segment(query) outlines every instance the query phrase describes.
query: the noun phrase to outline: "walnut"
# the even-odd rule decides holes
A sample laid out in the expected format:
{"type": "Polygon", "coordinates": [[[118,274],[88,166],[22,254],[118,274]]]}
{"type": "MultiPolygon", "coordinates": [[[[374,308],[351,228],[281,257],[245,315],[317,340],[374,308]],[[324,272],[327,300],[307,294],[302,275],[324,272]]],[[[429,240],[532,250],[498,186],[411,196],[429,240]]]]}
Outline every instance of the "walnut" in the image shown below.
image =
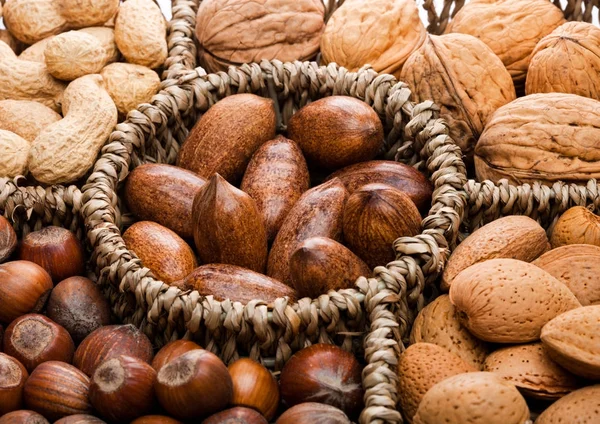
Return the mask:
{"type": "Polygon", "coordinates": [[[531,183],[537,181],[550,185],[557,181],[581,183],[593,178],[600,179],[600,101],[572,94],[556,93],[529,94],[498,109],[488,123],[475,148],[475,163],[476,175],[479,180],[489,179],[496,182],[504,178],[515,184],[531,183]]]}
{"type": "Polygon", "coordinates": [[[199,7],[196,23],[196,35],[200,45],[199,56],[201,64],[210,72],[226,70],[229,65],[239,65],[244,63],[257,62],[263,59],[277,59],[281,61],[307,60],[315,57],[319,49],[320,39],[325,26],[324,19],[325,9],[323,3],[319,0],[203,0],[199,7]]]}
{"type": "Polygon", "coordinates": [[[537,43],[565,21],[563,13],[560,9],[547,0],[472,0],[459,11],[446,29],[446,33],[456,32],[469,34],[478,37],[492,49],[501,59],[513,78],[517,92],[522,91],[531,55],[537,43]]]}
{"type": "Polygon", "coordinates": [[[346,0],[342,6],[334,12],[327,24],[321,42],[321,50],[324,63],[334,62],[352,71],[356,71],[365,64],[370,64],[376,71],[399,75],[401,67],[411,53],[423,43],[427,34],[426,30],[420,19],[417,6],[415,0],[373,0],[366,2],[362,0],[346,0]]]}
{"type": "Polygon", "coordinates": [[[432,100],[441,107],[442,117],[449,123],[450,133],[470,162],[477,141],[487,121],[496,109],[510,102],[516,98],[512,79],[502,62],[483,42],[472,36],[464,34],[447,34],[440,36],[430,35],[422,46],[409,57],[401,72],[400,79],[408,84],[413,92],[416,101],[432,100]]]}
{"type": "Polygon", "coordinates": [[[528,71],[525,89],[527,94],[555,92],[571,93],[600,100],[600,37],[600,28],[586,22],[570,22],[562,25],[539,42],[534,51],[528,71]]]}

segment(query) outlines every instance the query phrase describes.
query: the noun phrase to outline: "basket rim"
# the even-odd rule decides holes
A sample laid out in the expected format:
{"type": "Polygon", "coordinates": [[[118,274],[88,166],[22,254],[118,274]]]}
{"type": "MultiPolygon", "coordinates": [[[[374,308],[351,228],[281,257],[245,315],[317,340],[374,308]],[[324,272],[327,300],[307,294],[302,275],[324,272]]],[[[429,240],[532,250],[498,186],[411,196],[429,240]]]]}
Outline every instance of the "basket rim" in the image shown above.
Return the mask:
{"type": "MultiPolygon", "coordinates": [[[[399,422],[399,413],[396,409],[395,367],[402,344],[401,328],[407,324],[396,323],[394,306],[404,297],[415,297],[415,292],[407,289],[412,285],[418,293],[426,283],[425,274],[439,273],[455,239],[464,208],[465,196],[461,192],[466,176],[460,150],[449,137],[447,125],[437,117],[438,109],[432,102],[416,104],[409,100],[410,90],[391,75],[379,74],[367,67],[353,74],[334,64],[319,66],[313,62],[282,63],[277,61],[264,61],[259,64],[230,67],[229,71],[206,75],[201,68],[180,75],[178,79],[166,82],[163,91],[152,100],[155,106],[166,105],[169,114],[180,114],[180,110],[170,103],[187,96],[186,103],[193,94],[193,80],[211,86],[222,95],[228,95],[227,85],[248,88],[244,75],[270,75],[277,83],[285,84],[300,74],[310,82],[326,81],[331,85],[345,85],[354,89],[362,83],[361,94],[385,108],[385,101],[393,98],[395,110],[390,109],[391,119],[401,123],[403,115],[412,118],[406,128],[413,132],[416,146],[401,146],[398,154],[417,157],[420,149],[427,160],[420,163],[431,172],[435,182],[433,207],[424,222],[424,232],[420,236],[398,239],[396,249],[409,257],[376,268],[373,278],[359,278],[355,289],[333,291],[316,299],[302,299],[291,305],[284,299],[278,299],[271,308],[259,303],[237,306],[247,310],[262,306],[273,322],[283,313],[297,314],[300,307],[318,314],[329,314],[328,309],[332,304],[341,311],[364,307],[370,327],[364,341],[368,365],[363,376],[366,392],[366,406],[360,422],[370,422],[375,416],[388,417],[389,422],[399,422]]],[[[136,308],[144,309],[137,318],[144,321],[166,303],[204,303],[206,307],[237,308],[231,301],[216,302],[209,296],[203,299],[196,292],[186,293],[154,279],[124,247],[118,225],[116,188],[129,172],[134,144],[121,141],[136,132],[141,137],[154,136],[157,127],[163,127],[167,122],[150,122],[151,112],[146,105],[129,114],[128,120],[117,128],[103,149],[103,158],[98,163],[83,190],[84,203],[83,212],[90,242],[94,248],[100,279],[106,279],[111,269],[118,273],[119,289],[136,293],[136,308]],[[115,254],[124,254],[127,258],[124,263],[105,261],[98,251],[103,246],[119,250],[115,254]],[[130,287],[126,280],[128,275],[138,279],[136,287],[130,287]],[[147,307],[139,305],[147,300],[147,307]]],[[[198,95],[194,102],[207,105],[213,101],[198,95]]]]}

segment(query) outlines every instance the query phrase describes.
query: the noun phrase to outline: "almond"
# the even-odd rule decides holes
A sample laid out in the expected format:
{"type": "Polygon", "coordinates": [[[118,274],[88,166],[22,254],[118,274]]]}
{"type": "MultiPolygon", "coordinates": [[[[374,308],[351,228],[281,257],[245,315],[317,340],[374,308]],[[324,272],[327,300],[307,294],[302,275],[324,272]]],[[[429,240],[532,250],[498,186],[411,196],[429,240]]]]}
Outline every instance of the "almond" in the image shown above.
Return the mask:
{"type": "Polygon", "coordinates": [[[437,424],[441,423],[454,424],[524,424],[528,422],[530,415],[527,403],[515,386],[492,373],[484,372],[476,372],[456,375],[441,381],[431,388],[424,396],[413,420],[413,424],[437,424]]]}
{"type": "Polygon", "coordinates": [[[590,379],[600,379],[600,331],[600,305],[590,305],[571,310],[560,315],[550,321],[542,328],[541,339],[548,352],[549,356],[565,368],[575,374],[590,379]]]}
{"type": "Polygon", "coordinates": [[[565,285],[543,270],[529,263],[513,259],[494,259],[475,264],[458,274],[454,279],[450,289],[450,299],[459,313],[462,321],[470,332],[482,340],[500,343],[523,343],[539,339],[542,327],[550,320],[564,312],[579,307],[580,303],[565,285]]]}
{"type": "Polygon", "coordinates": [[[553,248],[571,244],[587,244],[600,246],[600,217],[585,207],[581,206],[576,206],[569,209],[560,216],[553,229],[550,241],[553,248]]]}
{"type": "Polygon", "coordinates": [[[455,250],[450,258],[442,275],[441,289],[448,292],[454,278],[463,270],[474,264],[496,258],[510,258],[528,262],[532,261],[551,248],[544,229],[534,220],[526,216],[508,216],[496,220],[478,229],[465,239],[455,250]]]}
{"type": "Polygon", "coordinates": [[[458,357],[439,346],[428,343],[417,343],[408,347],[406,351],[402,354],[398,365],[399,383],[398,387],[401,394],[399,402],[405,419],[410,423],[423,397],[432,386],[449,377],[459,374],[477,371],[474,367],[467,364],[458,357]]]}
{"type": "Polygon", "coordinates": [[[301,242],[309,238],[321,236],[340,241],[342,233],[342,216],[348,195],[347,191],[339,179],[334,179],[311,189],[304,193],[290,211],[284,221],[276,237],[268,258],[268,275],[289,285],[291,280],[289,262],[292,254],[301,242]]]}
{"type": "Polygon", "coordinates": [[[550,359],[544,350],[542,343],[536,343],[514,346],[499,349],[488,356],[485,362],[485,371],[493,372],[513,384],[526,396],[541,399],[557,399],[577,389],[579,385],[576,377],[550,359]]]}
{"type": "Polygon", "coordinates": [[[194,229],[194,240],[199,257],[203,263],[217,263],[237,265],[258,272],[263,272],[266,266],[267,256],[267,238],[263,219],[254,200],[247,194],[228,183],[225,179],[216,173],[209,181],[197,194],[194,200],[192,211],[192,217],[194,229]]]}
{"type": "Polygon", "coordinates": [[[600,280],[597,278],[600,270],[600,247],[587,244],[571,244],[559,247],[547,252],[534,261],[533,264],[543,269],[547,272],[566,285],[574,294],[583,306],[600,303],[600,280]]]}
{"type": "Polygon", "coordinates": [[[536,420],[535,424],[591,424],[600,422],[600,384],[583,388],[573,392],[560,399],[547,408],[536,420]]]}
{"type": "Polygon", "coordinates": [[[466,363],[477,369],[482,370],[485,359],[489,352],[489,348],[487,344],[473,336],[461,323],[456,309],[452,304],[448,295],[441,295],[419,312],[414,322],[410,336],[410,344],[422,342],[432,343],[442,347],[460,358],[466,363]]]}
{"type": "Polygon", "coordinates": [[[124,232],[123,239],[128,249],[133,252],[140,258],[142,265],[150,269],[157,278],[168,284],[183,278],[191,272],[197,265],[195,256],[189,245],[174,232],[156,223],[148,221],[141,221],[134,224],[124,232]]]}

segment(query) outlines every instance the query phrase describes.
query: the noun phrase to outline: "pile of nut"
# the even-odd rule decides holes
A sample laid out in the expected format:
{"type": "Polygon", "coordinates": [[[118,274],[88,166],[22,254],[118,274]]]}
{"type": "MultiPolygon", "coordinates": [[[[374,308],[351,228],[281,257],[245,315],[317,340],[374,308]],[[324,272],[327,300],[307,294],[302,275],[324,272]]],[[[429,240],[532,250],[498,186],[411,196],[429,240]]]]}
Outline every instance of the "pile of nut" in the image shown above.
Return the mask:
{"type": "Polygon", "coordinates": [[[95,283],[84,277],[84,253],[80,243],[70,231],[57,227],[48,227],[28,234],[18,243],[16,234],[5,218],[0,217],[0,263],[0,278],[0,424],[49,423],[104,423],[96,415],[110,423],[149,423],[164,424],[203,419],[205,423],[239,422],[265,424],[277,416],[277,423],[313,423],[317,420],[346,424],[357,417],[363,406],[362,366],[352,354],[332,345],[317,344],[304,349],[292,356],[280,373],[278,383],[270,371],[258,362],[244,357],[227,366],[215,355],[191,341],[179,340],[166,344],[155,356],[150,340],[132,325],[111,325],[110,306],[95,283]]]}
{"type": "Polygon", "coordinates": [[[421,210],[428,209],[432,191],[430,182],[416,169],[394,161],[372,160],[382,149],[384,142],[383,125],[373,109],[360,100],[343,96],[330,96],[310,103],[292,116],[287,127],[287,138],[276,134],[276,114],[273,100],[250,94],[236,94],[219,101],[200,118],[179,151],[177,165],[147,164],[135,168],[126,180],[123,195],[131,212],[140,220],[122,234],[125,244],[157,278],[168,284],[222,301],[227,299],[245,304],[252,300],[271,302],[286,295],[292,302],[301,297],[315,298],[332,290],[352,288],[358,276],[369,276],[374,267],[385,265],[396,258],[392,242],[399,237],[417,235],[421,227],[421,210]]]}
{"type": "Polygon", "coordinates": [[[85,176],[94,163],[101,148],[119,120],[140,103],[149,102],[158,89],[161,79],[153,69],[160,67],[167,59],[166,21],[154,0],[129,0],[122,4],[117,0],[82,1],[72,0],[6,0],[2,8],[3,20],[8,30],[3,30],[0,45],[0,177],[29,176],[41,184],[71,183],[85,176]]]}
{"type": "Polygon", "coordinates": [[[538,417],[535,424],[578,422],[583,423],[600,422],[600,287],[594,258],[600,259],[600,219],[586,208],[576,207],[564,213],[555,225],[549,242],[544,229],[532,219],[524,216],[510,216],[496,220],[474,232],[454,252],[443,275],[442,286],[449,294],[440,296],[419,313],[411,333],[411,346],[402,354],[399,365],[400,406],[406,421],[422,424],[467,422],[517,424],[530,420],[530,407],[538,417]]]}

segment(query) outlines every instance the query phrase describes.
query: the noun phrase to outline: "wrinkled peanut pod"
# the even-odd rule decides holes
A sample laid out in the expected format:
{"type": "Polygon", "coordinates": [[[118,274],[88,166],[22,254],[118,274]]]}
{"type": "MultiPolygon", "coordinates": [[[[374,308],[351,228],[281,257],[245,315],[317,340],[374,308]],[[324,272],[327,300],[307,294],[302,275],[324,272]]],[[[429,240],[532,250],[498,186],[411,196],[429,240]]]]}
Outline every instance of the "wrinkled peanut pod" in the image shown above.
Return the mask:
{"type": "Polygon", "coordinates": [[[70,31],[53,37],[47,44],[44,52],[45,62],[49,72],[56,78],[67,81],[71,81],[85,75],[99,73],[111,58],[98,38],[86,33],[75,31],[70,31]]]}
{"type": "Polygon", "coordinates": [[[36,138],[43,129],[62,118],[59,114],[41,103],[33,101],[21,100],[2,100],[0,103],[0,129],[11,131],[30,142],[36,138]]]}
{"type": "Polygon", "coordinates": [[[9,131],[4,130],[0,130],[0,177],[14,177],[20,175],[25,175],[27,172],[28,157],[30,148],[30,143],[21,137],[9,131]]]}
{"type": "Polygon", "coordinates": [[[125,115],[131,110],[136,108],[140,103],[148,103],[157,92],[160,85],[160,79],[157,73],[150,69],[144,66],[126,63],[112,63],[102,69],[101,74],[104,80],[106,88],[116,105],[120,114],[125,115]]]}
{"type": "Polygon", "coordinates": [[[55,0],[58,5],[59,12],[66,20],[71,28],[78,28],[91,27],[97,25],[101,25],[108,21],[117,12],[120,3],[119,0],[55,0]]]}
{"type": "Polygon", "coordinates": [[[114,103],[102,85],[102,76],[94,74],[82,77],[70,83],[65,92],[62,109],[64,118],[46,128],[33,142],[30,155],[30,171],[36,180],[46,184],[54,184],[72,182],[83,176],[93,164],[100,149],[117,123],[117,109],[114,103]]]}
{"type": "Polygon", "coordinates": [[[6,43],[0,41],[0,79],[3,83],[0,86],[0,100],[10,99],[17,100],[30,100],[37,101],[47,106],[56,111],[60,111],[60,104],[65,86],[63,83],[55,79],[47,70],[45,64],[20,60],[6,43]]]}
{"type": "Polygon", "coordinates": [[[128,62],[152,68],[156,68],[163,64],[167,57],[168,53],[166,39],[166,22],[159,7],[151,0],[127,0],[120,8],[115,23],[115,35],[117,46],[128,62]]]}

